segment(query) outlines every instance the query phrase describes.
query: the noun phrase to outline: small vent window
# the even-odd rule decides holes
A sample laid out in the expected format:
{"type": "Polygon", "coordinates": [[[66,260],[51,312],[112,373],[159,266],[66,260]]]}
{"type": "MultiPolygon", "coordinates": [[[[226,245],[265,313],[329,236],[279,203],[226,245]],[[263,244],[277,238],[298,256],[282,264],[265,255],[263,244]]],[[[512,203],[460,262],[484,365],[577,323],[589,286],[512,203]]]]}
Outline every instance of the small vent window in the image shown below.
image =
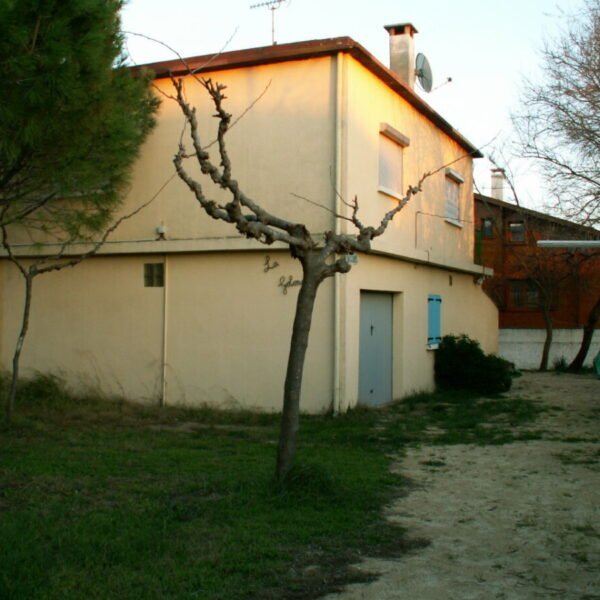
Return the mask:
{"type": "Polygon", "coordinates": [[[144,263],[144,287],[164,287],[164,263],[144,263]]]}

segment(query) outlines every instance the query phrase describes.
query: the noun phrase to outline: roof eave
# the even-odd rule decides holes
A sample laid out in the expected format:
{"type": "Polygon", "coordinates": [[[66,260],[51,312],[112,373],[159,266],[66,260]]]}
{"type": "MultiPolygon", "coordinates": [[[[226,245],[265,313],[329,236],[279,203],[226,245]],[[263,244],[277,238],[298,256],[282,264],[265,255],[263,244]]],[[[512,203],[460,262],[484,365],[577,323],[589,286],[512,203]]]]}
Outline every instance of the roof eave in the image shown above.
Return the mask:
{"type": "Polygon", "coordinates": [[[344,52],[349,54],[421,113],[462,147],[474,158],[482,158],[483,154],[418,95],[361,45],[349,37],[340,37],[320,40],[314,40],[285,44],[280,44],[249,49],[157,62],[134,67],[135,70],[147,69],[152,71],[156,79],[184,76],[191,72],[199,74],[230,69],[314,58],[344,52]]]}
{"type": "Polygon", "coordinates": [[[584,225],[558,217],[544,213],[502,200],[476,192],[474,195],[475,199],[480,201],[485,204],[490,204],[498,207],[527,215],[539,219],[548,221],[564,227],[569,227],[600,238],[600,231],[590,226],[584,225]]]}

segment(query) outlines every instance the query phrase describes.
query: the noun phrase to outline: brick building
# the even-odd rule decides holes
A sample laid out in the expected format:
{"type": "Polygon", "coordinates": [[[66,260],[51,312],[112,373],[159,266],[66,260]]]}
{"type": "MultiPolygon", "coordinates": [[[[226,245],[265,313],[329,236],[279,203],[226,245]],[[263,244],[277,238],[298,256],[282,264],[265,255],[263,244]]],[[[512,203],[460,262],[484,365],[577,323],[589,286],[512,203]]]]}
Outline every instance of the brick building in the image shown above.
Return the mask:
{"type": "MultiPolygon", "coordinates": [[[[593,308],[600,300],[600,251],[592,249],[543,249],[536,245],[537,240],[600,240],[600,231],[509,203],[499,198],[475,194],[475,223],[476,233],[475,262],[494,269],[494,277],[486,279],[483,285],[485,290],[499,308],[499,354],[522,368],[539,368],[548,328],[552,329],[552,342],[548,364],[552,366],[553,362],[563,357],[570,362],[576,354],[581,342],[583,329],[593,308]]],[[[588,365],[600,346],[597,332],[586,360],[588,365]]]]}

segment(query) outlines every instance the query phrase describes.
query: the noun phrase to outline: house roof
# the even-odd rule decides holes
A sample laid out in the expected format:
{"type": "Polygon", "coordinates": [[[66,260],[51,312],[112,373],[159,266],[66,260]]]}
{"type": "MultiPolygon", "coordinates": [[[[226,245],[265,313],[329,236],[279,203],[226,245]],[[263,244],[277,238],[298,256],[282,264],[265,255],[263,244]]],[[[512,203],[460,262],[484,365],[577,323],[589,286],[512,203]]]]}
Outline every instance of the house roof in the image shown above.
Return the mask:
{"type": "Polygon", "coordinates": [[[482,153],[408,86],[393,72],[385,66],[361,45],[349,37],[334,38],[273,45],[256,48],[171,60],[141,65],[135,70],[144,68],[153,71],[157,79],[173,76],[182,76],[192,71],[199,73],[299,60],[334,55],[338,53],[347,53],[375,75],[386,85],[404,99],[461,146],[474,158],[482,158],[482,153]]]}
{"type": "Polygon", "coordinates": [[[579,233],[584,234],[588,237],[596,239],[600,239],[600,231],[592,227],[586,226],[580,224],[527,208],[508,202],[478,193],[474,193],[475,200],[480,202],[485,205],[491,205],[506,209],[542,220],[567,228],[571,229],[579,233]]]}

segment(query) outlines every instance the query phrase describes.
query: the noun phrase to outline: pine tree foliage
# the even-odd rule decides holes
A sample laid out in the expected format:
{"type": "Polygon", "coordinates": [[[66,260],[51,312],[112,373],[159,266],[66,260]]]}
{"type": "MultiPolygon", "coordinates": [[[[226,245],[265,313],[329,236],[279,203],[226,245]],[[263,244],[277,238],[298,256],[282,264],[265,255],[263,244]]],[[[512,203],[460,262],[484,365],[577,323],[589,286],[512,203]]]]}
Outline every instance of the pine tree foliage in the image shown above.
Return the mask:
{"type": "Polygon", "coordinates": [[[135,76],[124,65],[123,40],[120,30],[119,12],[122,0],[0,0],[0,80],[2,84],[2,99],[0,103],[0,225],[18,223],[52,232],[63,239],[72,239],[105,227],[119,201],[131,167],[140,146],[154,124],[153,116],[158,104],[149,87],[147,74],[135,76]]]}

